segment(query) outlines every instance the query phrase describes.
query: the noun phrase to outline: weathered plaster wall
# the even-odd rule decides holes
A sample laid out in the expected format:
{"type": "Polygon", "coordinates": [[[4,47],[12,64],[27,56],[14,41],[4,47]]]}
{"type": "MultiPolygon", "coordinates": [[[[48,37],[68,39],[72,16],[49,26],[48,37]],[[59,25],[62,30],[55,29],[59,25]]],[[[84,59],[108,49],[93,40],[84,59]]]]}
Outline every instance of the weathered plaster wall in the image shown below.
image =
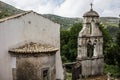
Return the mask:
{"type": "Polygon", "coordinates": [[[55,80],[55,70],[54,72],[55,68],[55,55],[48,55],[50,56],[45,55],[47,56],[43,56],[33,57],[35,56],[25,57],[21,56],[17,57],[17,66],[16,70],[17,74],[16,73],[17,77],[17,80],[43,80],[42,77],[42,70],[46,68],[49,70],[49,79],[51,80],[55,80]]]}
{"type": "Polygon", "coordinates": [[[92,58],[90,59],[82,60],[80,61],[82,66],[82,75],[85,76],[95,75],[99,75],[103,74],[104,60],[103,58],[92,58]]]}
{"type": "Polygon", "coordinates": [[[5,21],[5,22],[0,23],[0,79],[3,80],[12,80],[12,58],[8,52],[9,49],[14,47],[17,46],[24,44],[24,41],[28,42],[29,41],[43,43],[54,45],[55,47],[59,48],[59,50],[56,54],[56,78],[61,79],[63,79],[63,72],[61,60],[60,53],[60,25],[56,24],[58,23],[53,23],[53,22],[47,19],[32,12],[30,13],[20,17],[5,21]]]}

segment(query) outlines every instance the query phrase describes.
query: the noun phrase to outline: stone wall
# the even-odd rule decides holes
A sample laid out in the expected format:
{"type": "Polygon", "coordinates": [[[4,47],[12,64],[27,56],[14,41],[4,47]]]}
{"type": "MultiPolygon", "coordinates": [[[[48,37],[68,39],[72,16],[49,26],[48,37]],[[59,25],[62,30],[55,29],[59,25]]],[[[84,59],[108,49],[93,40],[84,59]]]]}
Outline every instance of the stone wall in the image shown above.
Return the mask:
{"type": "Polygon", "coordinates": [[[17,79],[15,80],[44,80],[42,79],[43,77],[42,71],[45,69],[47,69],[49,74],[48,75],[49,80],[55,80],[56,75],[55,70],[56,70],[55,67],[55,55],[50,55],[52,56],[48,56],[34,57],[35,56],[29,57],[25,57],[21,56],[17,57],[17,62],[16,73],[16,77],[17,79]]]}
{"type": "Polygon", "coordinates": [[[85,76],[98,75],[99,75],[103,74],[104,60],[104,58],[102,57],[98,57],[100,58],[87,58],[83,60],[78,60],[81,62],[82,68],[82,75],[85,76]]]}

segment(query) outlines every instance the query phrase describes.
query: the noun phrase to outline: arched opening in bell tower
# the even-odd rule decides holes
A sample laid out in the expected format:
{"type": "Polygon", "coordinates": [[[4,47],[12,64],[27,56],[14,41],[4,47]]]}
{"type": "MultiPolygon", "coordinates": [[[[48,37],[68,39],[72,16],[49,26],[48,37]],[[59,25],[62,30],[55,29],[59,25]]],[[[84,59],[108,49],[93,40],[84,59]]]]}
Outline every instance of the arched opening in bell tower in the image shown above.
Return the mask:
{"type": "Polygon", "coordinates": [[[92,57],[94,53],[94,46],[90,40],[87,44],[87,57],[92,58],[92,57]]]}

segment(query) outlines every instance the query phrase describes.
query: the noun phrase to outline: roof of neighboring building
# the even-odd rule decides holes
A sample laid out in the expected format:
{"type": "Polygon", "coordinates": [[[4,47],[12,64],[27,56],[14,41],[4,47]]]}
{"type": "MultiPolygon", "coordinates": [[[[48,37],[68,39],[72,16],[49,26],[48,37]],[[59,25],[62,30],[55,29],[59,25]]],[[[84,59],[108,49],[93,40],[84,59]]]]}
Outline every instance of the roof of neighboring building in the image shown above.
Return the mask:
{"type": "Polygon", "coordinates": [[[22,16],[23,16],[32,12],[45,18],[55,23],[56,23],[58,22],[54,22],[54,21],[50,19],[45,17],[42,15],[31,10],[32,11],[26,11],[22,13],[17,14],[7,17],[0,19],[0,23],[1,23],[8,20],[21,17],[22,16]]]}
{"type": "Polygon", "coordinates": [[[9,52],[16,53],[28,53],[26,54],[33,53],[45,53],[58,51],[58,48],[56,48],[50,45],[46,44],[42,44],[31,42],[30,43],[26,43],[26,44],[17,48],[13,48],[9,50],[9,52]]]}

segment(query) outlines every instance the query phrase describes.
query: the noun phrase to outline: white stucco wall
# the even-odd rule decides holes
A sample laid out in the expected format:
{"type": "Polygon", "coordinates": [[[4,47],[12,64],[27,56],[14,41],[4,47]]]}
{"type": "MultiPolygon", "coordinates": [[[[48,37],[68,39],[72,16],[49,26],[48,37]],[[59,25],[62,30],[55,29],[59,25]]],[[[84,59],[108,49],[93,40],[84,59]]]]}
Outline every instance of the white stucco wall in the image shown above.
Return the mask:
{"type": "Polygon", "coordinates": [[[12,71],[11,67],[13,66],[12,61],[14,64],[14,62],[11,56],[8,52],[9,49],[17,45],[18,46],[22,44],[24,44],[24,42],[29,42],[31,41],[36,42],[49,44],[53,45],[58,48],[59,48],[59,50],[56,54],[56,78],[59,79],[63,79],[63,72],[61,60],[60,53],[60,25],[49,20],[48,19],[36,14],[37,13],[32,12],[23,16],[16,18],[5,21],[1,23],[0,24],[0,80],[12,80],[12,71]]]}

